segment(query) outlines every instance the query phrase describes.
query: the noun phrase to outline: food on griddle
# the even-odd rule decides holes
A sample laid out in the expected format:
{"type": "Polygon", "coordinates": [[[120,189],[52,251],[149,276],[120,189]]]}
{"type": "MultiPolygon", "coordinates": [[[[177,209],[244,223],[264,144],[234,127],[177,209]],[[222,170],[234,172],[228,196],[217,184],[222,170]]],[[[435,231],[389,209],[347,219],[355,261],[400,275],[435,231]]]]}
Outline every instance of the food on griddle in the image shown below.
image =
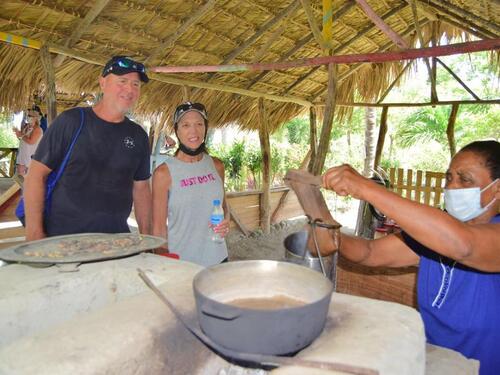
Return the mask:
{"type": "Polygon", "coordinates": [[[117,238],[79,238],[62,240],[55,246],[49,243],[45,245],[47,248],[46,252],[44,249],[30,250],[26,249],[22,250],[22,254],[31,257],[38,257],[61,258],[70,257],[74,255],[89,255],[94,254],[117,255],[123,252],[124,249],[139,245],[143,239],[142,236],[132,235],[127,236],[121,236],[117,238]]]}

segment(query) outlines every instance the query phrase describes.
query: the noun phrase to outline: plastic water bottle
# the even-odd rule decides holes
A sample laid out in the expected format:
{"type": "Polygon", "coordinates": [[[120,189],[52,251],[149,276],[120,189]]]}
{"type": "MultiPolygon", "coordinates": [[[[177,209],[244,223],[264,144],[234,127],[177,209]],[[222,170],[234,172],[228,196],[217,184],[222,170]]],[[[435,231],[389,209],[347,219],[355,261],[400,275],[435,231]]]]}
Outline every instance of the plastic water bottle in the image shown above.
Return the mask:
{"type": "MultiPolygon", "coordinates": [[[[210,221],[213,226],[216,226],[222,222],[224,218],[224,212],[222,208],[220,200],[216,199],[214,200],[213,201],[213,207],[212,212],[210,217],[210,221]]],[[[225,240],[220,236],[220,234],[214,231],[212,235],[212,241],[213,241],[217,243],[221,243],[225,240]]]]}

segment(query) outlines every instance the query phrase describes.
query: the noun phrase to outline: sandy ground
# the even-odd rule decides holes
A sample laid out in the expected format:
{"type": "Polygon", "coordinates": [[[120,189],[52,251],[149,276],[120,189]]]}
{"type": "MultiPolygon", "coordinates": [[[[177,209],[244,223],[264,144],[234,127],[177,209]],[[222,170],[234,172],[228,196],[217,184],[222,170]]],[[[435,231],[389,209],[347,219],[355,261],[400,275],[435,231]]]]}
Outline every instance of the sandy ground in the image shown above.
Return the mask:
{"type": "MultiPolygon", "coordinates": [[[[256,230],[246,237],[237,229],[232,230],[226,240],[230,261],[266,259],[271,260],[282,260],[285,255],[284,239],[290,234],[302,230],[307,223],[305,217],[301,217],[274,224],[271,227],[270,233],[266,235],[260,230],[256,230]]],[[[342,231],[353,231],[355,224],[357,213],[357,203],[344,212],[332,212],[333,217],[343,225],[342,231]]]]}

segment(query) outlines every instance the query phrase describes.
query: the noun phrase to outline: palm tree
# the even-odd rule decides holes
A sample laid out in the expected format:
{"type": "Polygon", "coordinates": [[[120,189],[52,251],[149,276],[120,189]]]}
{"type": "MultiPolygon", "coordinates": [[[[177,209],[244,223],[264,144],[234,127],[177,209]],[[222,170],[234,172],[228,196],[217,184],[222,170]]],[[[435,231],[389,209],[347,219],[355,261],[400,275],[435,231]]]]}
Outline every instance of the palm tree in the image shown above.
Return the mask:
{"type": "Polygon", "coordinates": [[[432,141],[438,142],[444,146],[447,146],[447,140],[446,131],[451,107],[445,106],[438,106],[434,108],[426,107],[420,109],[409,116],[403,124],[403,126],[398,129],[395,137],[400,145],[406,148],[419,143],[423,144],[432,141]]]}

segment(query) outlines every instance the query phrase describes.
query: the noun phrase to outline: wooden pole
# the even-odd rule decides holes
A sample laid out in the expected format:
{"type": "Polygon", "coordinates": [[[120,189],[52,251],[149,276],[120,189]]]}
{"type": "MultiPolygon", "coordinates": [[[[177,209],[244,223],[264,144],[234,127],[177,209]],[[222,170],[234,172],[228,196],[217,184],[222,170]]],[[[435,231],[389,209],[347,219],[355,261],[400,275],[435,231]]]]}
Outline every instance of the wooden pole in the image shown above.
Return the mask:
{"type": "Polygon", "coordinates": [[[47,116],[48,124],[51,124],[57,115],[56,99],[56,95],[55,74],[54,68],[50,54],[48,45],[44,44],[40,50],[40,57],[44,71],[45,75],[45,79],[46,89],[45,98],[47,110],[47,116]]]}
{"type": "Polygon", "coordinates": [[[478,96],[461,80],[443,61],[438,58],[436,58],[436,61],[440,64],[447,70],[449,74],[453,76],[458,83],[472,96],[477,100],[481,100],[479,96],[478,96]]]}
{"type": "Polygon", "coordinates": [[[411,61],[407,63],[399,73],[392,83],[391,83],[385,91],[381,96],[377,103],[381,103],[390,92],[394,86],[395,86],[401,77],[411,65],[413,62],[411,61]]]}
{"type": "Polygon", "coordinates": [[[358,5],[364,12],[370,20],[372,20],[375,25],[398,46],[403,49],[407,49],[408,45],[405,40],[402,39],[400,35],[399,35],[387,24],[383,21],[381,17],[376,14],[376,13],[366,1],[367,0],[355,0],[358,5]]]}
{"type": "Polygon", "coordinates": [[[168,49],[172,47],[176,40],[178,40],[191,26],[195,24],[207,13],[213,8],[215,4],[215,0],[208,0],[204,5],[199,8],[193,13],[189,19],[188,19],[175,29],[175,31],[168,36],[165,40],[161,41],[160,45],[155,48],[150,54],[144,62],[145,63],[149,63],[155,58],[163,53],[168,49]]]}
{"type": "Polygon", "coordinates": [[[271,153],[269,135],[269,126],[267,114],[263,98],[259,98],[258,104],[260,124],[259,129],[259,137],[262,155],[262,193],[260,203],[260,214],[261,228],[265,234],[270,234],[270,197],[271,153]]]}
{"type": "MultiPolygon", "coordinates": [[[[91,24],[99,15],[105,7],[106,7],[110,0],[96,0],[87,13],[84,18],[80,20],[76,26],[75,26],[71,35],[64,43],[65,47],[72,47],[80,39],[84,32],[88,29],[91,24]]],[[[62,55],[58,55],[54,60],[54,66],[59,67],[63,62],[66,56],[62,55]]]]}
{"type": "Polygon", "coordinates": [[[310,150],[311,154],[310,159],[307,170],[310,172],[312,172],[314,164],[317,158],[317,149],[318,145],[317,140],[317,122],[316,109],[313,105],[310,108],[310,150]]]}
{"type": "Polygon", "coordinates": [[[456,145],[454,131],[457,114],[458,114],[459,104],[453,104],[452,107],[450,115],[448,120],[447,131],[447,137],[450,150],[450,153],[452,159],[456,153],[456,145]]]}
{"type": "MultiPolygon", "coordinates": [[[[459,100],[441,101],[434,103],[429,102],[423,103],[372,103],[352,102],[348,103],[344,102],[337,102],[335,106],[341,106],[364,107],[385,107],[383,106],[392,107],[420,107],[442,105],[450,105],[454,104],[467,105],[490,104],[500,104],[500,99],[493,99],[491,100],[459,100]]],[[[319,103],[314,103],[315,106],[319,106],[326,105],[323,103],[319,103]]]]}
{"type": "Polygon", "coordinates": [[[325,106],[325,110],[323,120],[323,124],[319,141],[317,156],[312,169],[312,174],[318,175],[322,172],[326,158],[329,149],[332,126],[333,126],[333,119],[335,107],[337,78],[336,75],[336,68],[334,64],[329,64],[328,69],[328,92],[325,106]]]}
{"type": "Polygon", "coordinates": [[[217,65],[175,66],[155,67],[149,69],[154,72],[167,73],[194,73],[217,72],[234,72],[268,70],[283,70],[302,67],[311,67],[319,65],[336,64],[354,64],[359,62],[374,63],[388,62],[421,58],[443,56],[500,49],[500,38],[491,39],[467,42],[454,44],[420,48],[401,51],[393,51],[377,53],[325,56],[289,61],[249,64],[217,65]]]}
{"type": "Polygon", "coordinates": [[[382,154],[385,141],[385,137],[387,132],[387,123],[388,107],[384,106],[382,110],[379,133],[376,148],[376,150],[374,162],[374,169],[377,170],[377,168],[380,164],[382,154]]]}
{"type": "Polygon", "coordinates": [[[327,50],[331,48],[331,45],[326,41],[325,41],[317,24],[315,18],[314,14],[311,7],[310,0],[300,0],[303,9],[305,13],[310,27],[316,41],[321,48],[327,50]]]}

